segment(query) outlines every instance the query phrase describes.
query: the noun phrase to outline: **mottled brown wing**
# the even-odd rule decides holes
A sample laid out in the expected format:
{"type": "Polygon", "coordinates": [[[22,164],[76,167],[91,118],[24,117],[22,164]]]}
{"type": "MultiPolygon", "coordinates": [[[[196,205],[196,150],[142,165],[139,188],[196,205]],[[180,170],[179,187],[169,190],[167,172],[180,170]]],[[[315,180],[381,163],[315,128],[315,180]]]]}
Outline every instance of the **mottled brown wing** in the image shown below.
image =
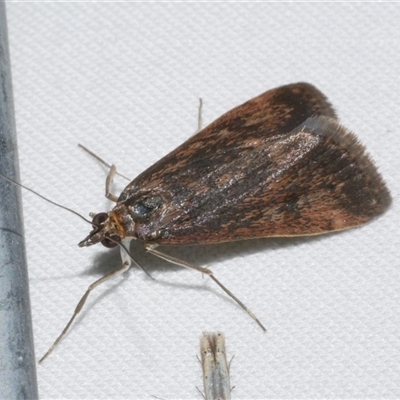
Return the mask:
{"type": "Polygon", "coordinates": [[[299,83],[272,90],[230,111],[141,174],[122,192],[115,210],[117,214],[130,212],[135,223],[135,230],[129,234],[141,240],[168,245],[179,244],[212,243],[259,237],[309,235],[344,229],[364,223],[383,212],[390,205],[390,195],[376,169],[355,137],[332,118],[335,114],[324,96],[310,84],[299,83]],[[310,118],[317,115],[327,116],[310,118]]]}

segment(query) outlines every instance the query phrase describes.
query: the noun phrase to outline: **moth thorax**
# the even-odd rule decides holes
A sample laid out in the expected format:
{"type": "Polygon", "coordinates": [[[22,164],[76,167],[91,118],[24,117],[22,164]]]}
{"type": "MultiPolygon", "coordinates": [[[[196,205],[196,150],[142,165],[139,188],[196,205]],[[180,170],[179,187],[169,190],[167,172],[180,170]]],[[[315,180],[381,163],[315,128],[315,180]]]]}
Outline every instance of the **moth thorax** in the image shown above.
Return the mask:
{"type": "Polygon", "coordinates": [[[126,236],[126,230],[124,226],[124,222],[120,215],[119,215],[113,211],[109,211],[108,219],[105,223],[105,231],[111,236],[117,236],[121,239],[124,239],[126,236]]]}

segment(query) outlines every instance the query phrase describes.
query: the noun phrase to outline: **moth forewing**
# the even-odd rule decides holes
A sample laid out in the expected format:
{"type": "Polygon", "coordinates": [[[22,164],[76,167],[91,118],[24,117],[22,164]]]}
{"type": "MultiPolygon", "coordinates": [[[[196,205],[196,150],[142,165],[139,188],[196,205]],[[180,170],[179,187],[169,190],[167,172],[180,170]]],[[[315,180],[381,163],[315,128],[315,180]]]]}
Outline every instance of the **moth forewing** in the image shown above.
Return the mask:
{"type": "Polygon", "coordinates": [[[312,235],[350,228],[362,224],[383,213],[390,205],[391,197],[378,171],[353,134],[330,117],[319,116],[309,118],[291,131],[284,134],[269,135],[266,127],[265,137],[251,137],[235,138],[234,145],[224,146],[219,154],[205,144],[197,149],[191,157],[180,160],[181,166],[175,161],[182,151],[194,145],[193,140],[200,140],[203,131],[184,145],[161,160],[165,168],[159,171],[158,163],[129,184],[121,195],[113,213],[119,221],[128,221],[124,228],[127,233],[145,242],[167,245],[192,244],[207,244],[261,237],[312,235]],[[162,172],[163,178],[157,177],[162,172]]]}

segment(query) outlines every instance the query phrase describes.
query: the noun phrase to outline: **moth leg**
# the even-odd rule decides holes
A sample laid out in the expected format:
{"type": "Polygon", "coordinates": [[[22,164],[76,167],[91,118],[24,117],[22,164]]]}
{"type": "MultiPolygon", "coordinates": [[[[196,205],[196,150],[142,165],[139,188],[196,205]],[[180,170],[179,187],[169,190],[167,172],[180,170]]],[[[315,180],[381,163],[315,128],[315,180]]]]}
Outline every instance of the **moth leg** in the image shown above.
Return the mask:
{"type": "Polygon", "coordinates": [[[164,253],[156,250],[157,244],[145,244],[146,251],[152,254],[173,264],[196,270],[207,275],[229,296],[243,309],[256,321],[263,331],[266,331],[266,329],[253,312],[241,301],[229,290],[216,278],[211,270],[207,268],[203,268],[179,259],[164,253]]]}
{"type": "Polygon", "coordinates": [[[125,272],[129,269],[131,265],[131,261],[130,257],[126,252],[121,249],[121,253],[123,264],[117,269],[109,272],[102,277],[91,284],[86,291],[78,303],[71,318],[61,333],[58,337],[53,344],[45,354],[39,361],[40,364],[42,362],[47,358],[62,339],[65,335],[73,322],[82,309],[91,291],[101,284],[120,275],[125,272]]]}
{"type": "Polygon", "coordinates": [[[197,270],[198,271],[209,276],[213,275],[212,271],[206,268],[203,268],[179,259],[164,253],[157,250],[156,251],[157,244],[146,244],[145,247],[146,251],[152,254],[173,264],[177,265],[191,269],[197,270]]]}
{"type": "Polygon", "coordinates": [[[198,116],[198,124],[197,129],[193,135],[193,136],[200,132],[201,131],[203,126],[202,115],[203,103],[202,98],[199,98],[198,116]]]}
{"type": "Polygon", "coordinates": [[[110,169],[106,179],[106,189],[105,196],[110,200],[115,202],[118,200],[118,196],[115,195],[111,193],[111,185],[116,174],[117,175],[118,175],[129,181],[131,181],[132,180],[123,175],[118,172],[115,165],[114,164],[110,164],[105,161],[97,155],[91,151],[81,144],[78,144],[79,148],[80,147],[89,154],[101,163],[110,169]]]}
{"type": "Polygon", "coordinates": [[[114,202],[117,202],[118,198],[119,197],[112,193],[111,192],[111,186],[113,182],[115,176],[117,172],[116,167],[113,163],[110,168],[109,172],[106,178],[105,189],[105,197],[114,202]]]}

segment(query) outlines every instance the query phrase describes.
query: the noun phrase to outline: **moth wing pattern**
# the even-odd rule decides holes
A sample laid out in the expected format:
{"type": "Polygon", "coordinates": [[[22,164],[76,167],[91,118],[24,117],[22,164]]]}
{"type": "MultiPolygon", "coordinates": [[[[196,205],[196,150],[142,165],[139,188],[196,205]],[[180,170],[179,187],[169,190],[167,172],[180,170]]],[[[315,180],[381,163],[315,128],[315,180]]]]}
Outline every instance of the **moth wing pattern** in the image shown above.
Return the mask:
{"type": "Polygon", "coordinates": [[[390,195],[380,175],[362,146],[353,134],[339,124],[334,111],[324,95],[311,84],[297,83],[271,90],[229,111],[134,179],[121,194],[114,212],[122,218],[134,210],[144,218],[135,222],[135,231],[126,233],[144,241],[168,245],[214,243],[260,237],[312,235],[350,228],[364,223],[384,212],[390,204],[390,195]]]}

